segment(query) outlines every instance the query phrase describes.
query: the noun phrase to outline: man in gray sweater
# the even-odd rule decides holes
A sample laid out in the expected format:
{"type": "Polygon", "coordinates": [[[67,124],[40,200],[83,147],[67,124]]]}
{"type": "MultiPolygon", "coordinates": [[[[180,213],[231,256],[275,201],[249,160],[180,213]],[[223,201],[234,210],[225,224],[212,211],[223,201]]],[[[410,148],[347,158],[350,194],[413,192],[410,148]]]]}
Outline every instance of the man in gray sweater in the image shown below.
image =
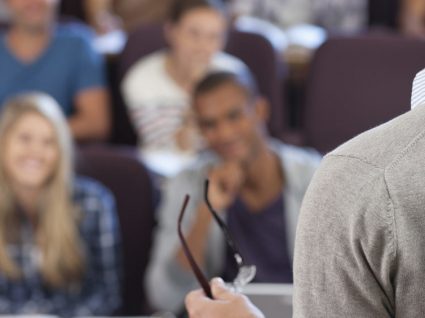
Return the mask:
{"type": "MultiPolygon", "coordinates": [[[[425,247],[425,93],[425,72],[421,71],[415,79],[412,100],[413,110],[346,143],[325,157],[306,194],[299,220],[295,250],[294,277],[295,282],[294,317],[425,317],[425,247]]],[[[195,291],[187,297],[187,307],[192,317],[212,317],[217,313],[226,313],[234,318],[235,312],[241,317],[260,317],[244,298],[230,293],[214,282],[215,296],[222,302],[211,302],[195,291]],[[227,310],[223,309],[224,304],[228,304],[227,310]]]]}
{"type": "Polygon", "coordinates": [[[177,312],[184,307],[184,296],[198,284],[186,259],[177,236],[177,219],[185,195],[189,193],[191,197],[183,222],[183,229],[193,255],[208,277],[220,275],[231,282],[239,272],[230,249],[226,249],[225,237],[205,205],[203,192],[205,179],[209,178],[209,201],[224,219],[241,254],[247,264],[255,264],[257,268],[255,281],[292,283],[292,264],[296,225],[302,199],[321,158],[317,152],[283,144],[266,136],[265,121],[267,117],[267,102],[260,97],[248,75],[244,77],[225,72],[217,72],[207,76],[194,90],[193,108],[198,125],[208,147],[208,151],[201,155],[198,162],[167,183],[158,212],[158,222],[151,260],[147,270],[146,283],[151,302],[157,309],[177,312]]]}

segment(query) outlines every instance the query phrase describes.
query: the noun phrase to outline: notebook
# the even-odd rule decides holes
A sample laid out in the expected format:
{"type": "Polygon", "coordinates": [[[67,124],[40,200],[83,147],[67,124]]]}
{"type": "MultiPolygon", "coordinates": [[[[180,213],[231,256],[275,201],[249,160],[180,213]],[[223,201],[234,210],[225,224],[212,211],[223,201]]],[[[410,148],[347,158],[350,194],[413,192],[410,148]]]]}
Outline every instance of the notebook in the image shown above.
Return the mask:
{"type": "Polygon", "coordinates": [[[270,284],[250,283],[242,289],[242,293],[246,295],[264,314],[268,318],[292,318],[292,308],[293,284],[270,284]]]}

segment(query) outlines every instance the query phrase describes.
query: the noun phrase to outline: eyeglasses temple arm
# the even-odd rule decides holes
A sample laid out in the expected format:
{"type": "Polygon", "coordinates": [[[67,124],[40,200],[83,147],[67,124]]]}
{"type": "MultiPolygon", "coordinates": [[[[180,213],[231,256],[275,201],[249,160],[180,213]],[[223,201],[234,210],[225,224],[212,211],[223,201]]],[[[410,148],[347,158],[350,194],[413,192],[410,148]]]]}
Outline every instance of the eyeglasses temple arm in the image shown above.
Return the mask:
{"type": "Polygon", "coordinates": [[[228,244],[232,250],[238,265],[243,265],[243,261],[238,248],[237,247],[231,236],[229,231],[225,223],[218,214],[213,208],[208,198],[209,180],[207,179],[205,180],[204,195],[204,199],[206,203],[209,210],[218,224],[222,230],[226,238],[226,240],[228,244]]]}
{"type": "Polygon", "coordinates": [[[186,209],[189,199],[189,195],[186,195],[184,199],[183,205],[179,215],[178,224],[178,234],[182,244],[183,250],[195,275],[203,290],[206,296],[213,300],[211,289],[208,281],[200,269],[191,253],[183,234],[182,230],[182,226],[181,226],[184,213],[186,209]]]}

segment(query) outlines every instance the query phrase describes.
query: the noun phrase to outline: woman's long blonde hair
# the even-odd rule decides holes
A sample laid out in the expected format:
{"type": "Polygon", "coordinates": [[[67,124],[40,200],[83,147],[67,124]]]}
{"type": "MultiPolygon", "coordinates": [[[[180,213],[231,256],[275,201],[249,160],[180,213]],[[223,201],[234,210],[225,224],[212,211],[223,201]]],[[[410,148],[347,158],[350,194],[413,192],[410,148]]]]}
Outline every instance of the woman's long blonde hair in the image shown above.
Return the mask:
{"type": "Polygon", "coordinates": [[[48,180],[42,192],[37,212],[37,226],[35,230],[35,242],[41,254],[40,271],[44,281],[50,286],[56,288],[66,287],[71,284],[78,282],[82,277],[84,266],[83,251],[78,229],[77,210],[72,201],[73,169],[73,145],[67,122],[60,108],[54,99],[44,93],[28,93],[16,97],[6,102],[0,115],[0,270],[11,279],[19,279],[22,275],[21,270],[8,254],[7,247],[12,237],[16,235],[20,225],[17,216],[17,203],[5,170],[3,149],[10,130],[23,115],[30,113],[40,115],[49,122],[54,129],[59,158],[54,171],[48,180]]]}

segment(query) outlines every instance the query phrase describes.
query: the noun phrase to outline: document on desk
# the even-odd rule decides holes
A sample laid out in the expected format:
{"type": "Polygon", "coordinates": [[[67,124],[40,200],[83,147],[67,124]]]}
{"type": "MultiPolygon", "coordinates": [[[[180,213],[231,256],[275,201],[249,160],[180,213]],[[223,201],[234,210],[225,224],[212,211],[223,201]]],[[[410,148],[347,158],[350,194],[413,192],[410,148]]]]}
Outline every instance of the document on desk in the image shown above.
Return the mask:
{"type": "Polygon", "coordinates": [[[246,286],[242,289],[242,293],[246,295],[264,314],[268,318],[292,318],[292,308],[293,288],[293,284],[273,284],[251,283],[246,286]]]}

